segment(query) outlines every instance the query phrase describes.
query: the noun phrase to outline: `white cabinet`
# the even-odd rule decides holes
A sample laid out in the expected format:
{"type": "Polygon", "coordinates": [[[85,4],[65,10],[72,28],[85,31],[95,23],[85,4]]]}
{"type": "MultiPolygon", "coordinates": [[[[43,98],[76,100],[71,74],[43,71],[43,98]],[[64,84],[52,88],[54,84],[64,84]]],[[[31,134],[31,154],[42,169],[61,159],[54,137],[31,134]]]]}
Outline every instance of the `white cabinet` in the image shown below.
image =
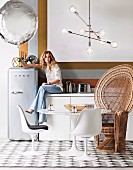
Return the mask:
{"type": "Polygon", "coordinates": [[[89,97],[78,96],[77,97],[73,97],[69,98],[71,99],[70,103],[73,104],[83,105],[86,104],[86,105],[93,104],[94,106],[94,97],[90,96],[91,97],[87,96],[89,97]]]}
{"type": "MultiPolygon", "coordinates": [[[[45,133],[40,133],[39,138],[41,140],[67,140],[71,139],[70,130],[74,128],[73,127],[77,118],[77,116],[71,116],[71,118],[67,115],[47,115],[47,124],[49,128],[49,130],[44,132],[45,133]]],[[[47,108],[49,104],[53,104],[54,110],[67,111],[65,107],[63,106],[66,104],[94,104],[94,96],[83,96],[83,94],[77,94],[74,96],[73,96],[74,94],[52,94],[47,97],[47,103],[46,101],[47,106],[47,108]]]]}

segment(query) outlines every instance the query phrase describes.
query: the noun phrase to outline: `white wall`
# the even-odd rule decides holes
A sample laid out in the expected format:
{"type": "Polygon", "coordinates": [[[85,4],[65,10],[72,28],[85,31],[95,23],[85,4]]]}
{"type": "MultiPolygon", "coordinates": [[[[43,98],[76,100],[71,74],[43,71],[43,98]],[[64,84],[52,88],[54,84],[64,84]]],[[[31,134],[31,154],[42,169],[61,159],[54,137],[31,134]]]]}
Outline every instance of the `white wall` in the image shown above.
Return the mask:
{"type": "Polygon", "coordinates": [[[71,5],[75,5],[79,13],[84,19],[87,23],[88,19],[88,0],[58,0],[54,1],[52,0],[48,0],[48,49],[52,51],[55,55],[58,61],[62,61],[66,62],[71,61],[87,61],[85,62],[94,61],[100,62],[107,61],[133,61],[133,30],[132,32],[133,24],[133,0],[91,0],[91,22],[92,28],[96,31],[100,31],[98,30],[103,29],[107,32],[105,37],[108,40],[119,41],[119,48],[114,49],[108,44],[104,45],[100,45],[98,41],[92,41],[92,46],[94,53],[88,56],[86,53],[86,49],[88,44],[88,39],[69,34],[65,35],[62,35],[61,30],[64,26],[65,27],[72,31],[79,33],[80,28],[86,28],[82,21],[78,17],[73,14],[69,12],[69,8],[71,5]]]}
{"type": "MultiPolygon", "coordinates": [[[[9,44],[5,42],[0,38],[0,138],[7,138],[7,130],[8,124],[7,124],[8,106],[8,70],[11,66],[12,68],[12,58],[14,57],[18,57],[19,49],[18,50],[17,46],[9,44]]],[[[32,38],[30,43],[33,44],[37,45],[36,46],[32,45],[30,46],[30,55],[31,54],[37,55],[38,47],[37,43],[34,42],[38,40],[34,40],[34,38],[32,38]],[[32,52],[32,48],[34,47],[33,53],[31,53],[32,52]]],[[[0,0],[0,8],[8,1],[6,0],[0,0]]],[[[28,2],[33,4],[37,2],[37,0],[30,0],[32,1],[27,0],[30,1],[28,2]]]]}
{"type": "MultiPolygon", "coordinates": [[[[0,138],[6,138],[7,136],[7,119],[8,103],[7,105],[8,97],[8,68],[12,66],[12,58],[18,56],[18,50],[17,46],[12,45],[5,42],[0,38],[0,138]]],[[[0,7],[7,1],[5,0],[1,0],[0,3],[0,7]]]]}

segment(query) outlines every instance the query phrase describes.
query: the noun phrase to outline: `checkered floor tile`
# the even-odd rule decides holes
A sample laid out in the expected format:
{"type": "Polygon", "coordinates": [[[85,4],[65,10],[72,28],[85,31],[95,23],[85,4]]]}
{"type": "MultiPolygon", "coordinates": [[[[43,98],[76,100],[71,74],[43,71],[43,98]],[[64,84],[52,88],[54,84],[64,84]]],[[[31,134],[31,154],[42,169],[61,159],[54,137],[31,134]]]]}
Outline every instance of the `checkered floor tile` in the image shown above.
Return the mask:
{"type": "MultiPolygon", "coordinates": [[[[112,154],[110,153],[106,153],[96,152],[95,147],[95,145],[93,141],[88,141],[88,150],[92,152],[90,153],[99,159],[92,161],[78,161],[74,158],[76,157],[68,156],[60,156],[59,151],[67,150],[71,148],[72,142],[73,141],[42,141],[38,142],[38,141],[35,142],[35,146],[36,150],[41,151],[43,151],[44,154],[40,156],[23,156],[22,154],[23,152],[31,149],[31,142],[29,141],[0,141],[0,167],[34,167],[38,168],[47,167],[72,167],[70,168],[77,167],[83,167],[87,168],[102,167],[107,168],[105,167],[115,168],[128,167],[133,168],[133,142],[129,141],[126,144],[126,153],[123,154],[119,153],[112,154]]],[[[84,150],[84,146],[82,141],[77,141],[77,146],[80,150],[84,150]]]]}

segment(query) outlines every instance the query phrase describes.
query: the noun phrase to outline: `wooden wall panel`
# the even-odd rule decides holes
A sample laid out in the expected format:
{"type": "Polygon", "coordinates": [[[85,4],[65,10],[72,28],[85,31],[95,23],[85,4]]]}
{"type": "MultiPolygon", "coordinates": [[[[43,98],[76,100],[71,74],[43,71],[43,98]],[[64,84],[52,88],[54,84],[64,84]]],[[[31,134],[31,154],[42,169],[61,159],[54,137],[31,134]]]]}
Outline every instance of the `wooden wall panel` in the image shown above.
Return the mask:
{"type": "Polygon", "coordinates": [[[47,49],[47,0],[38,0],[38,57],[40,56],[43,51],[47,49]]]}
{"type": "Polygon", "coordinates": [[[124,64],[128,64],[133,65],[133,62],[60,62],[59,64],[62,69],[108,69],[113,67],[117,65],[124,64]]]}
{"type": "Polygon", "coordinates": [[[26,57],[28,54],[28,43],[27,42],[25,43],[20,45],[19,50],[19,57],[22,58],[26,58],[26,57]]]}

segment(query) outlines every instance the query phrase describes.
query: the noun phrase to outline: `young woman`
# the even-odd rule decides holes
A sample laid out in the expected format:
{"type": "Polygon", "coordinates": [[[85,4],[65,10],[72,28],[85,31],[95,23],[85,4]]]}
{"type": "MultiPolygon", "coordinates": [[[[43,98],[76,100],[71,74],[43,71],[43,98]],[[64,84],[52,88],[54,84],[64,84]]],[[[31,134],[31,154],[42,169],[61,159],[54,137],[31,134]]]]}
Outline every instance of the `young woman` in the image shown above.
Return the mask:
{"type": "Polygon", "coordinates": [[[46,107],[46,97],[48,93],[62,93],[63,91],[62,79],[61,75],[61,71],[53,55],[50,51],[44,51],[41,56],[40,59],[40,64],[32,64],[22,63],[23,66],[28,67],[40,68],[44,70],[46,75],[47,81],[47,82],[42,83],[42,84],[39,89],[37,94],[32,104],[28,110],[25,112],[31,113],[35,112],[35,123],[42,123],[47,121],[46,115],[45,114],[41,114],[39,119],[39,115],[38,110],[47,108],[46,107]]]}

